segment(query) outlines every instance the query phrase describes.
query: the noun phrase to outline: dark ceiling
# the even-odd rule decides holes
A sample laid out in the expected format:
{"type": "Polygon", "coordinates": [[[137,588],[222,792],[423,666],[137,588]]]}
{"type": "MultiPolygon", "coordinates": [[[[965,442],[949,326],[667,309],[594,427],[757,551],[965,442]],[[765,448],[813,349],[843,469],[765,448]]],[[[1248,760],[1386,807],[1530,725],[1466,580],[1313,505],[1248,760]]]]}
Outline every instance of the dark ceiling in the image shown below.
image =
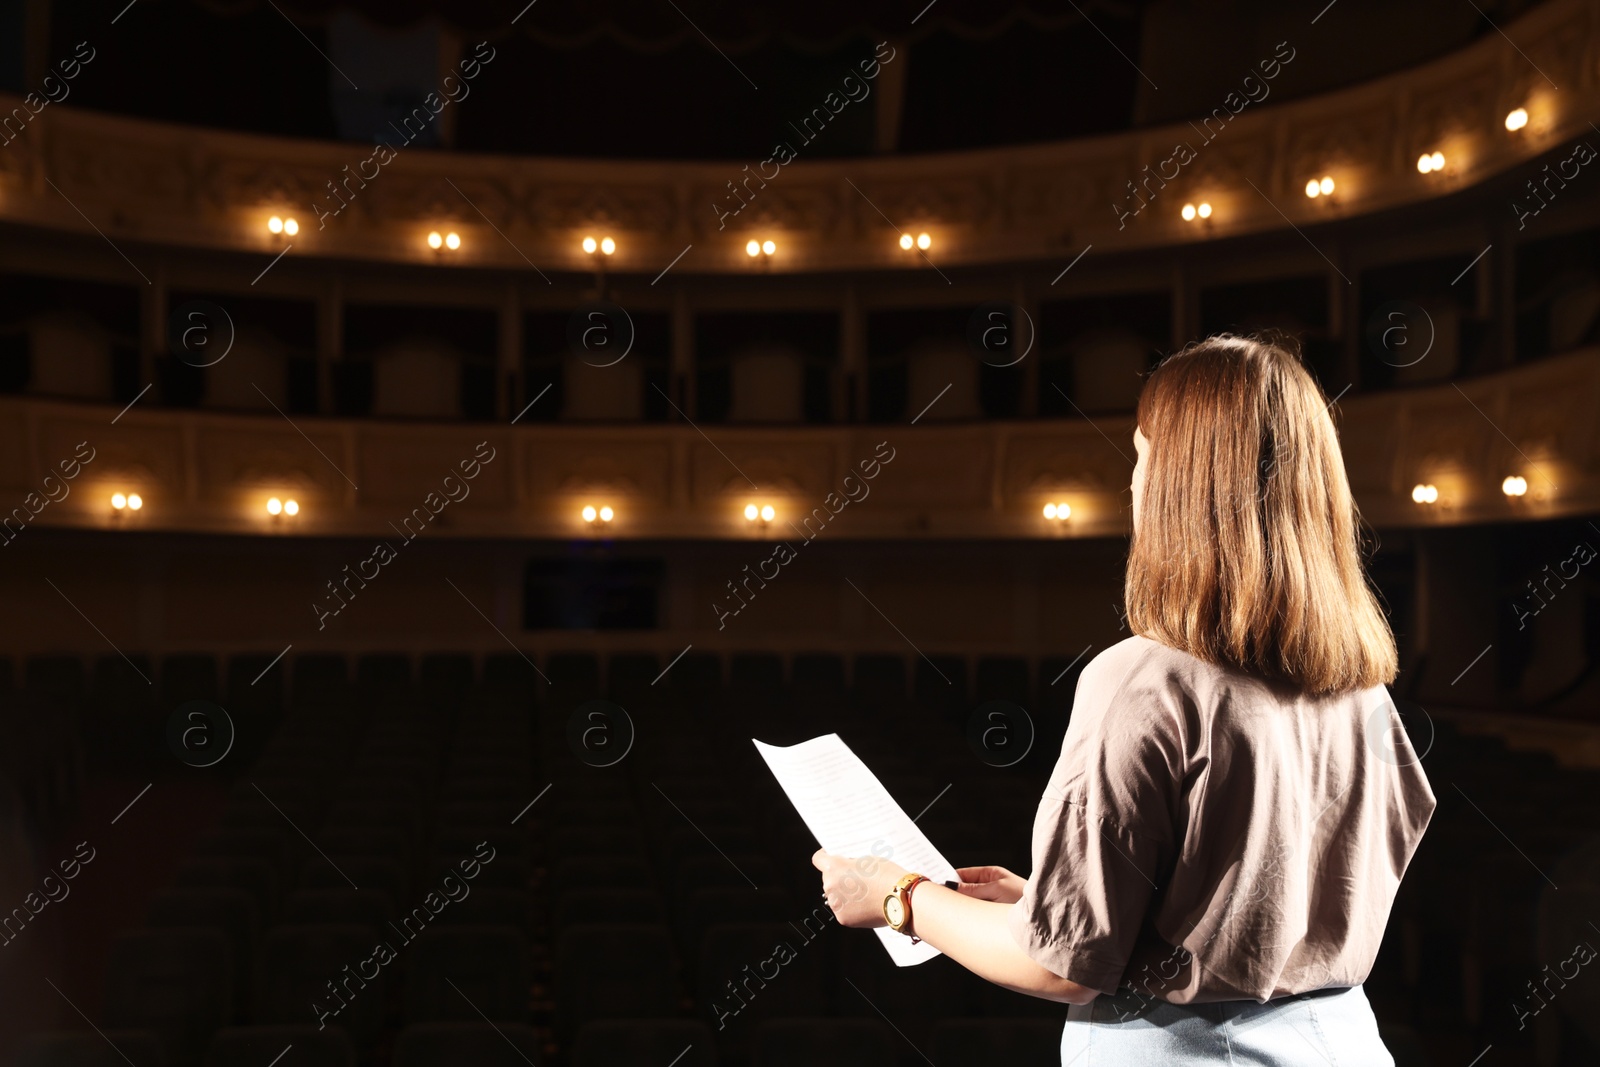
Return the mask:
{"type": "Polygon", "coordinates": [[[463,151],[619,158],[762,160],[780,140],[801,147],[806,158],[937,151],[1072,138],[1206,112],[1282,38],[1294,39],[1298,59],[1279,81],[1275,101],[1374,76],[1451,50],[1510,18],[1530,0],[1482,1],[1483,17],[1463,2],[1342,0],[1313,26],[1316,3],[1241,0],[814,0],[779,5],[726,0],[316,0],[0,0],[0,52],[14,24],[28,54],[0,64],[0,86],[20,90],[85,40],[96,52],[72,87],[71,105],[200,125],[303,137],[361,140],[383,137],[389,122],[411,111],[479,41],[488,41],[494,56],[420,143],[463,151]],[[803,139],[794,125],[819,108],[829,108],[826,130],[803,139]],[[892,57],[870,81],[859,70],[875,54],[892,57]]]}

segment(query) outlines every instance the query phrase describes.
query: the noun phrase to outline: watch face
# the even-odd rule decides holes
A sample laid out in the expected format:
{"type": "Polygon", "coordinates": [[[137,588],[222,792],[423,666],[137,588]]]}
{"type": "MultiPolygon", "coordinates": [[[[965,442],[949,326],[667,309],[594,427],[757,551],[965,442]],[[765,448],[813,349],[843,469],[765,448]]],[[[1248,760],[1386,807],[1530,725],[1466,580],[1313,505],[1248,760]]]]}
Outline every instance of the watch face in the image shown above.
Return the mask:
{"type": "Polygon", "coordinates": [[[890,896],[885,903],[885,915],[891,927],[898,927],[904,923],[905,911],[903,903],[898,896],[890,896]]]}

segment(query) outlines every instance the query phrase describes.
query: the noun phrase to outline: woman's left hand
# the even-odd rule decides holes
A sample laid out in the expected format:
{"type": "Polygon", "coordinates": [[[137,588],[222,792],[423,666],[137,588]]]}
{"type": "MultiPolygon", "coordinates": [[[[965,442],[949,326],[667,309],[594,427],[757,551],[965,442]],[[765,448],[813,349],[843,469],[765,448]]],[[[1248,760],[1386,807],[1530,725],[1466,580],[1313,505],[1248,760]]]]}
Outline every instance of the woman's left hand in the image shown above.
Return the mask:
{"type": "Polygon", "coordinates": [[[841,925],[854,928],[869,928],[887,925],[883,912],[883,901],[907,871],[899,865],[876,856],[848,857],[835,856],[819,849],[812,857],[813,864],[821,873],[824,898],[841,925]]]}

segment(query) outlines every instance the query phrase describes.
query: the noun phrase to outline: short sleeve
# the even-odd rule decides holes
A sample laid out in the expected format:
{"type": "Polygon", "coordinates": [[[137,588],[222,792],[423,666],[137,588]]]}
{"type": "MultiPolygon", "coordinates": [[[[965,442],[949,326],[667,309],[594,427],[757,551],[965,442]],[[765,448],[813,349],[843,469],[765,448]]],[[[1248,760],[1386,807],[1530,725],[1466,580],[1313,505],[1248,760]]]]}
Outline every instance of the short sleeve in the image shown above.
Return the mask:
{"type": "Polygon", "coordinates": [[[1132,670],[1085,670],[1060,758],[1038,808],[1033,830],[1032,869],[1022,896],[1008,914],[1009,929],[1016,943],[1042,967],[1068,980],[1107,993],[1117,989],[1174,852],[1173,803],[1182,779],[1180,724],[1172,709],[1172,694],[1147,685],[1129,685],[1132,670]]]}

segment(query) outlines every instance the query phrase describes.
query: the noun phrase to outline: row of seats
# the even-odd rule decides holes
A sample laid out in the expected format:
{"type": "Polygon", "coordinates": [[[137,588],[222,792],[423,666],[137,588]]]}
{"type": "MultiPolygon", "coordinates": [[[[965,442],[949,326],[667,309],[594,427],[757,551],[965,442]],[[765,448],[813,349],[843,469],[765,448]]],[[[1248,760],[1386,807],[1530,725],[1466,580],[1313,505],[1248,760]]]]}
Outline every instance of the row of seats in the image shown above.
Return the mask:
{"type": "MultiPolygon", "coordinates": [[[[756,1029],[752,1067],[808,1067],[822,1061],[841,1067],[910,1067],[927,1062],[923,1051],[879,1019],[795,1018],[762,1022],[756,1029]]],[[[713,1028],[694,1020],[642,1020],[590,1023],[580,1029],[569,1063],[574,1067],[616,1067],[620,1065],[663,1065],[667,1067],[720,1067],[713,1028]]],[[[395,1067],[529,1067],[549,1064],[532,1028],[515,1024],[451,1023],[408,1026],[397,1034],[388,1063],[395,1067]]],[[[357,1067],[361,1062],[352,1043],[340,1030],[298,1026],[223,1028],[210,1042],[201,1067],[235,1067],[271,1064],[288,1049],[295,1067],[357,1067]]],[[[1059,1057],[1060,1024],[1035,1020],[946,1020],[937,1026],[925,1048],[950,1063],[1002,1062],[1022,1066],[1052,1063],[1059,1057]]],[[[50,1034],[25,1039],[16,1067],[121,1067],[130,1061],[141,1067],[170,1067],[160,1041],[138,1031],[112,1031],[96,1034],[50,1034]]]]}
{"type": "MultiPolygon", "coordinates": [[[[491,841],[495,852],[471,887],[331,1020],[365,1062],[383,1062],[395,1033],[420,1025],[488,1018],[498,1025],[531,1026],[547,1056],[595,1063],[593,1025],[651,1018],[663,1026],[691,1017],[714,1027],[729,984],[803,924],[822,933],[776,990],[734,1013],[701,1046],[724,1063],[754,1063],[764,1022],[799,1015],[877,1019],[880,1008],[920,1041],[939,1020],[1053,1007],[986,987],[952,966],[897,974],[872,938],[841,939],[818,915],[812,839],[749,744],[753,721],[775,719],[753,685],[713,687],[704,658],[688,658],[682,681],[636,698],[638,738],[628,758],[611,768],[580,760],[566,730],[573,707],[592,697],[600,672],[554,656],[543,661],[549,682],[519,696],[475,678],[464,696],[436,703],[398,685],[377,702],[360,700],[348,678],[339,703],[332,687],[308,706],[291,701],[247,773],[234,779],[219,828],[201,840],[151,906],[146,930],[124,934],[108,964],[109,1025],[154,1030],[177,1062],[197,1063],[216,1032],[305,1021],[346,964],[359,961],[475,841],[491,841]]],[[[849,728],[849,737],[911,811],[927,810],[922,824],[944,844],[973,850],[957,861],[1025,864],[1026,828],[1038,795],[1037,773],[1000,771],[978,760],[955,729],[896,738],[880,716],[865,715],[849,728]],[[991,816],[1011,822],[1010,852],[996,851],[991,816]],[[993,790],[968,789],[974,771],[992,778],[993,790]]],[[[662,672],[626,671],[613,656],[612,677],[649,684],[662,672]]]]}
{"type": "MultiPolygon", "coordinates": [[[[195,1065],[224,1034],[309,1022],[346,965],[356,963],[482,841],[496,849],[463,900],[452,902],[331,1020],[363,1064],[399,1063],[404,1033],[490,1021],[503,1028],[527,1028],[534,1063],[603,1063],[594,1033],[670,1034],[685,1024],[707,1029],[683,1062],[780,1063],[801,1040],[762,1044],[794,1019],[892,1022],[902,1046],[928,1049],[953,1019],[1005,1033],[1009,1027],[1059,1035],[1060,1007],[988,986],[946,960],[897,970],[871,936],[837,929],[817,908],[813,839],[769,775],[749,738],[790,741],[836,727],[955,864],[998,863],[1026,873],[1030,828],[1054,743],[1041,735],[1038,759],[997,768],[972,749],[959,718],[910,685],[871,704],[852,703],[872,685],[871,657],[857,658],[854,677],[820,683],[799,655],[777,674],[771,660],[688,656],[652,686],[665,664],[652,657],[544,656],[538,684],[491,682],[487,663],[455,697],[425,697],[413,676],[374,699],[376,667],[324,677],[325,690],[302,689],[299,661],[286,664],[293,688],[247,768],[235,767],[221,822],[156,889],[143,930],[127,932],[107,960],[107,1026],[154,1033],[172,1064],[195,1065]],[[628,706],[636,733],[621,760],[603,767],[572,736],[573,719],[598,691],[628,706]],[[768,987],[743,984],[781,940],[798,950],[768,987]]],[[[1441,806],[1403,888],[1368,990],[1390,1034],[1477,1034],[1509,1050],[1527,1042],[1494,1008],[1514,1001],[1549,953],[1549,931],[1582,911],[1584,879],[1557,873],[1600,822],[1600,779],[1407,711],[1441,806]],[[1567,891],[1553,894],[1543,877],[1553,874],[1567,891]]]]}
{"type": "Polygon", "coordinates": [[[352,658],[330,653],[308,653],[280,660],[272,653],[236,654],[223,663],[207,654],[168,654],[157,663],[145,655],[104,655],[89,664],[70,654],[28,656],[18,671],[10,659],[0,658],[0,691],[95,701],[116,700],[138,706],[157,701],[173,706],[190,699],[224,701],[230,708],[281,708],[286,696],[293,705],[320,706],[331,702],[417,700],[437,705],[452,702],[477,689],[520,697],[539,690],[561,698],[648,699],[670,691],[691,699],[790,692],[796,701],[839,700],[864,713],[914,700],[919,706],[961,709],[973,701],[1006,700],[1030,707],[1068,706],[1077,675],[1090,657],[1045,657],[1033,666],[1023,657],[983,656],[970,663],[963,657],[862,654],[852,658],[830,653],[799,653],[789,657],[763,652],[689,652],[668,662],[651,652],[590,653],[553,651],[540,658],[533,653],[489,653],[477,661],[470,654],[431,654],[413,658],[401,653],[363,654],[352,658]]]}

